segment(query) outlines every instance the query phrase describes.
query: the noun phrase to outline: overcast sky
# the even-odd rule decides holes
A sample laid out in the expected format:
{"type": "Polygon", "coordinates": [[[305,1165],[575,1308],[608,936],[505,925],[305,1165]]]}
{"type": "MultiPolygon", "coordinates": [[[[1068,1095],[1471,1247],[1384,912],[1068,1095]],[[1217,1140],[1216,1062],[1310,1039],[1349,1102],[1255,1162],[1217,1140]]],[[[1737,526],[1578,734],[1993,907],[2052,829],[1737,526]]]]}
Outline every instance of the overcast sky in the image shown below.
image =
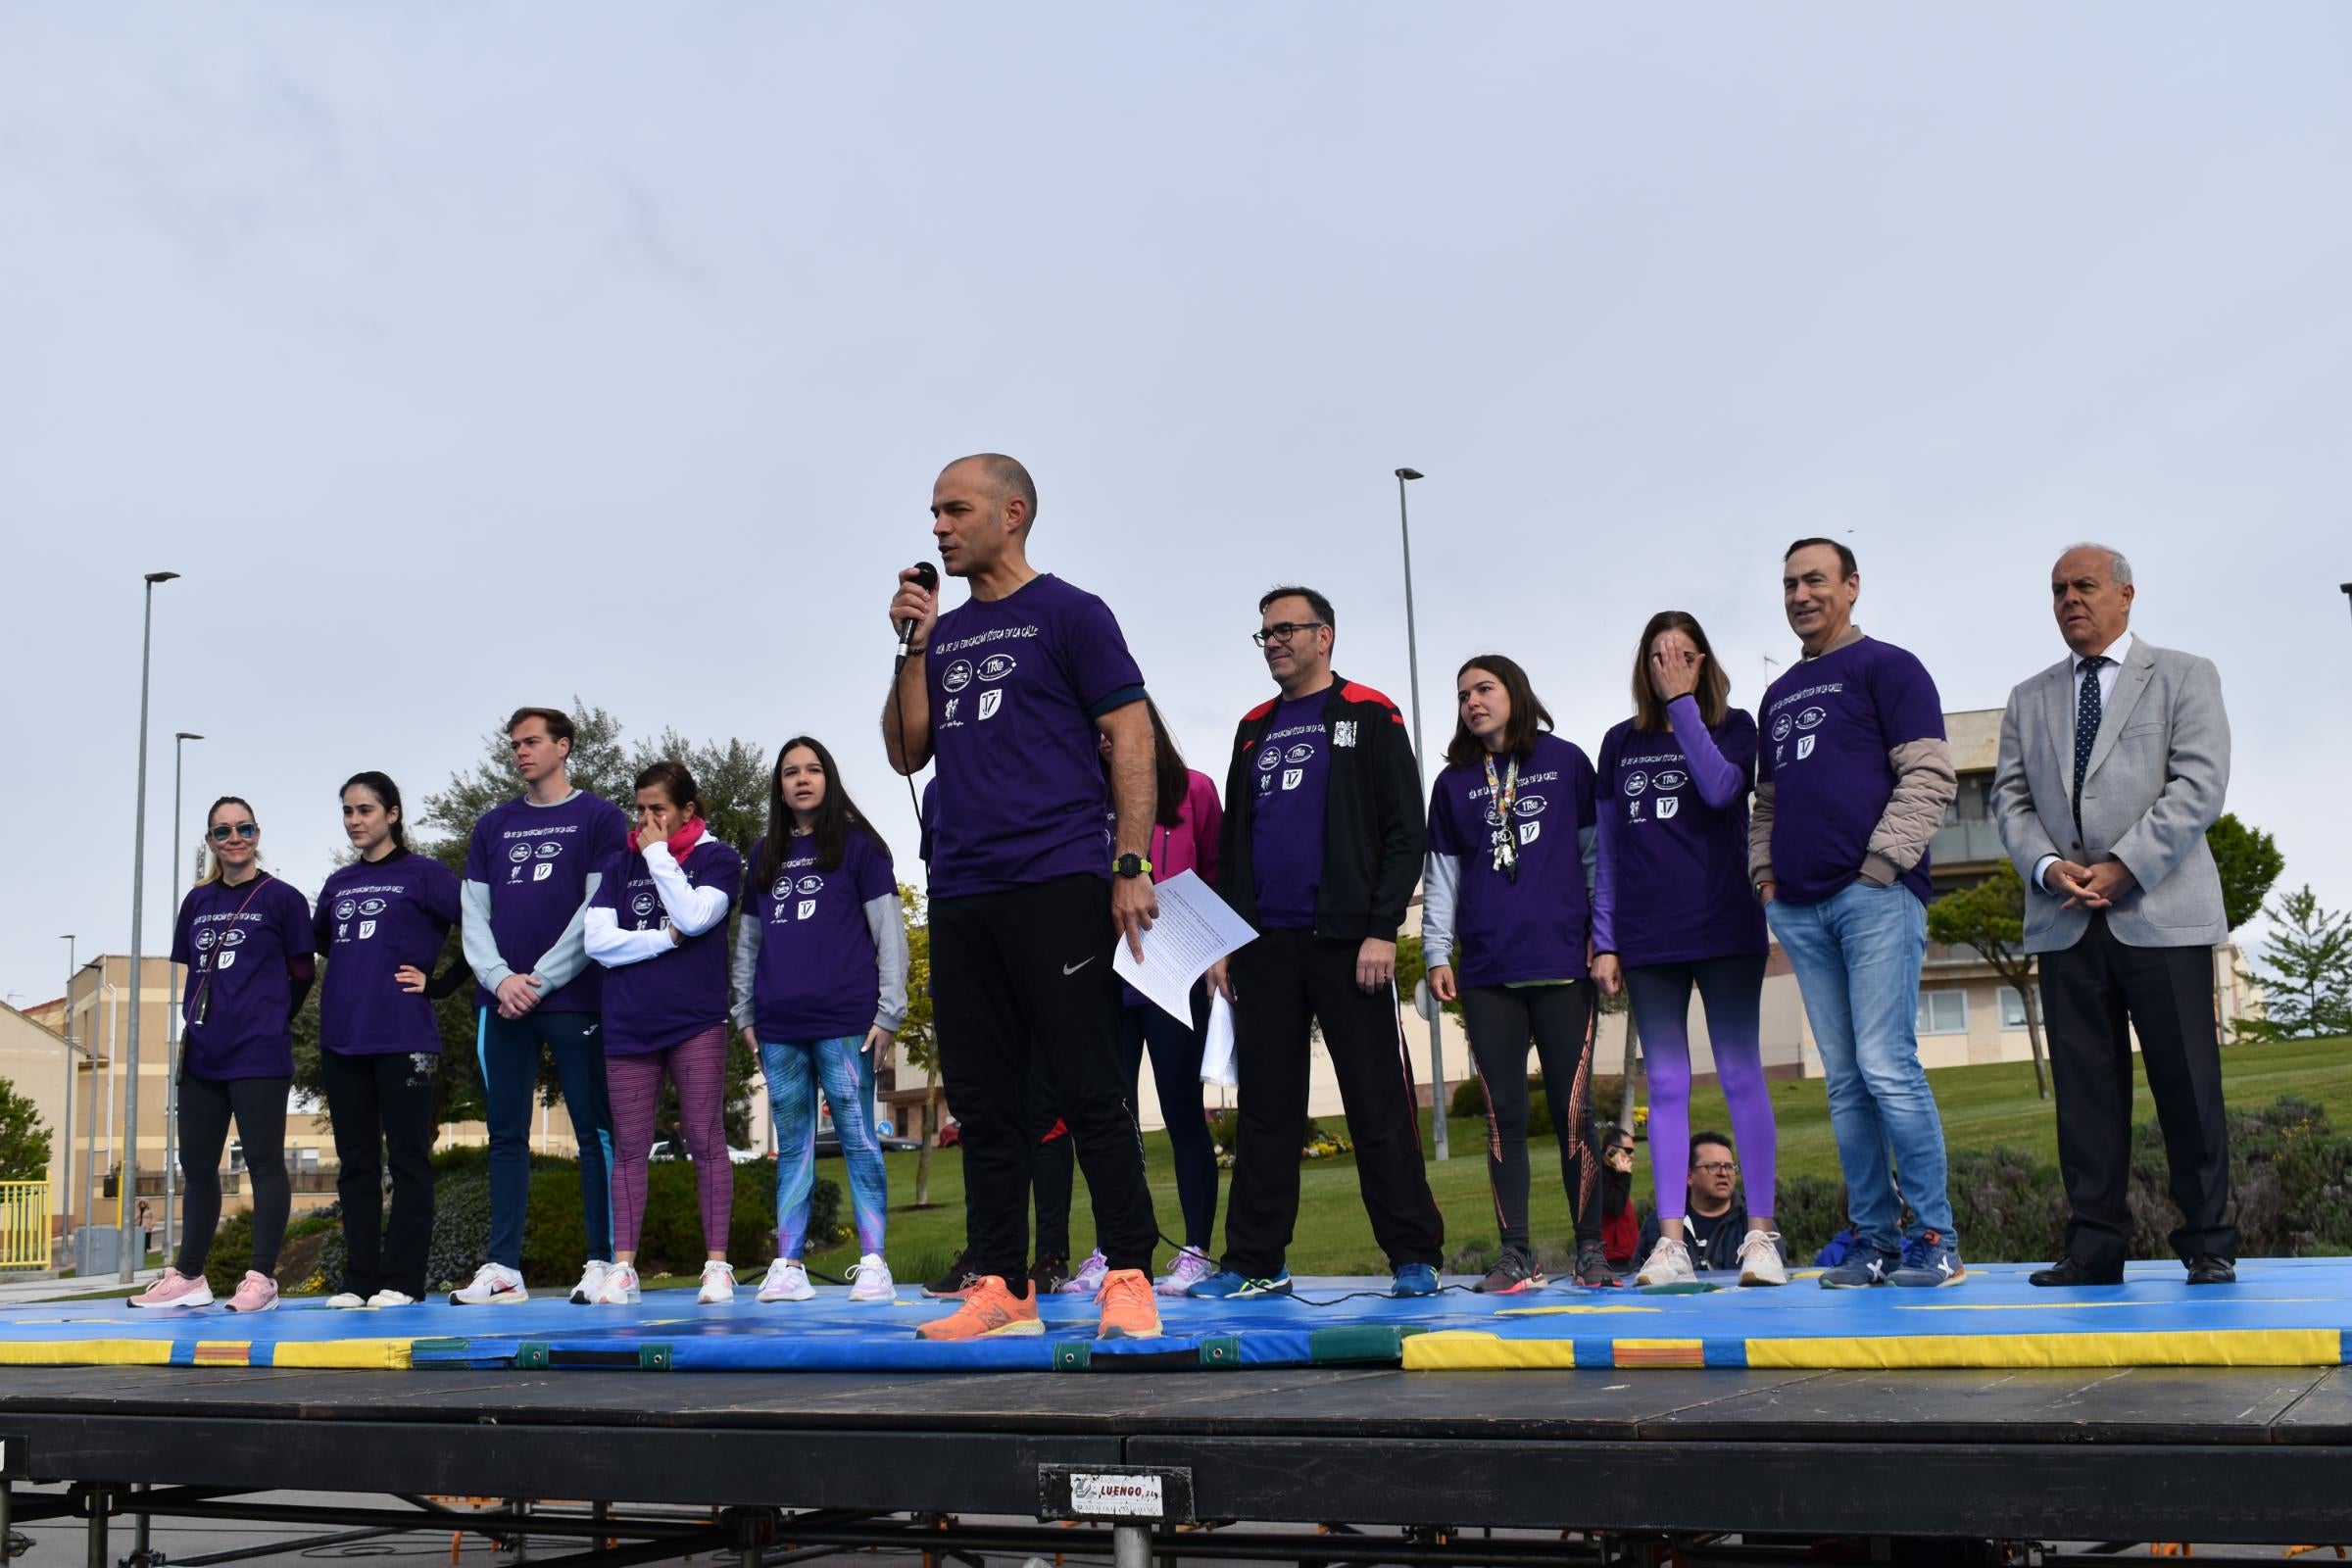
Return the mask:
{"type": "Polygon", "coordinates": [[[2352,496],[2352,10],[2341,6],[45,6],[0,5],[0,515],[7,541],[0,814],[17,840],[0,906],[0,985],[22,1004],[59,992],[69,929],[86,956],[128,947],[141,571],[184,572],[157,595],[146,945],[167,947],[172,732],[189,729],[188,819],[222,791],[254,802],[273,867],[315,892],[340,844],[337,784],[378,766],[420,798],[518,703],[600,702],[639,731],[831,740],[854,791],[911,863],[912,821],[876,740],[894,570],[926,554],[929,482],[947,458],[1000,448],[1031,465],[1043,495],[1032,559],[1108,599],[1192,760],[1217,776],[1235,718],[1270,689],[1248,636],[1262,587],[1303,578],[1338,601],[1340,671],[1408,701],[1394,467],[1410,464],[1425,735],[1442,746],[1457,663],[1488,648],[1520,658],[1566,735],[1590,748],[1626,708],[1633,639],[1657,608],[1696,612],[1749,706],[1793,646],[1777,600],[1780,548],[1800,532],[1846,537],[1862,558],[1864,628],[1918,652],[1952,709],[1989,707],[2063,652],[2047,612],[2046,568],[2071,539],[2112,540],[2136,563],[2139,634],[2220,662],[2236,741],[2231,808],[2278,834],[2293,882],[2352,904],[2352,836],[2342,829],[2352,496]]]}

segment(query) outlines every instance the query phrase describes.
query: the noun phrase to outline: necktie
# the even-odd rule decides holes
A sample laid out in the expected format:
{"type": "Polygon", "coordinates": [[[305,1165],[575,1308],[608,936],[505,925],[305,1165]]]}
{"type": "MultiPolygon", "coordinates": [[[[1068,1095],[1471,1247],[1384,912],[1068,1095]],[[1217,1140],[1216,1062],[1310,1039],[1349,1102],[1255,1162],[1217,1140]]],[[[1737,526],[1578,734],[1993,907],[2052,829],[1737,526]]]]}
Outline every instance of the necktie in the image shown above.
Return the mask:
{"type": "Polygon", "coordinates": [[[2113,662],[2104,656],[2092,656],[2082,660],[2079,667],[2080,684],[2074,757],[2073,813],[2078,836],[2081,831],[2081,804],[2082,789],[2103,711],[2099,670],[2113,662]]]}

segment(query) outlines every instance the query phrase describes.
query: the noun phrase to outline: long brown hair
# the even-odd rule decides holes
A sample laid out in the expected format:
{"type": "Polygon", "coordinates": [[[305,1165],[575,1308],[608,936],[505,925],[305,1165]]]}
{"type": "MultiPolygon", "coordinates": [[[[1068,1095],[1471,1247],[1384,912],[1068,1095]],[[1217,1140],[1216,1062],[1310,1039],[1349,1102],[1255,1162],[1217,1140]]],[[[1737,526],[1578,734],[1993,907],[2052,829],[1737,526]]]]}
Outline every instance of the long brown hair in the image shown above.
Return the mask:
{"type": "Polygon", "coordinates": [[[1668,727],[1667,705],[1658,698],[1650,682],[1647,662],[1656,638],[1668,630],[1682,630],[1703,658],[1693,694],[1705,724],[1711,728],[1722,721],[1728,710],[1730,680],[1697,619],[1682,611],[1663,611],[1650,617],[1637,647],[1633,666],[1632,687],[1635,709],[1635,729],[1645,731],[1665,731],[1668,727]]]}
{"type": "MultiPolygon", "coordinates": [[[[1147,694],[1144,700],[1153,730],[1154,804],[1153,820],[1157,825],[1172,828],[1178,824],[1190,792],[1190,772],[1179,749],[1153,700],[1147,694]]],[[[1104,757],[1102,764],[1107,786],[1110,775],[1109,759],[1104,757]]]]}
{"type": "MultiPolygon", "coordinates": [[[[1552,717],[1534,694],[1528,675],[1516,662],[1504,656],[1491,654],[1470,658],[1457,670],[1457,686],[1462,675],[1473,668],[1483,669],[1496,677],[1503,687],[1510,710],[1503,731],[1504,751],[1522,761],[1530,760],[1539,731],[1553,729],[1552,717]]],[[[1444,757],[1447,766],[1465,766],[1478,760],[1487,750],[1460,715],[1457,692],[1457,727],[1444,757]]]]}

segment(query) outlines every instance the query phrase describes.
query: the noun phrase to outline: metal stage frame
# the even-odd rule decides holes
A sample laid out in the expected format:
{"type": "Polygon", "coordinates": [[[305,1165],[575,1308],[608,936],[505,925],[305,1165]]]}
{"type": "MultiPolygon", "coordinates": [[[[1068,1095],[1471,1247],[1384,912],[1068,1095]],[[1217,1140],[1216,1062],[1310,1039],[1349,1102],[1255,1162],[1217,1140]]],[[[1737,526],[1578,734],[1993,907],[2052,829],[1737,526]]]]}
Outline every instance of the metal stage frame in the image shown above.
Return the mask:
{"type": "Polygon", "coordinates": [[[114,1531],[131,1531],[130,1568],[160,1568],[145,1548],[148,1520],[182,1517],[330,1526],[344,1536],[422,1529],[579,1537],[596,1549],[564,1559],[578,1568],[630,1568],[693,1553],[732,1553],[751,1568],[844,1548],[889,1545],[929,1554],[1101,1552],[1126,1568],[1170,1558],[1404,1564],[1657,1564],[1670,1552],[1685,1568],[1808,1560],[1800,1544],[1838,1540],[1861,1561],[1934,1560],[2066,1565],[2046,1542],[2340,1543],[2352,1540],[2352,1368],[1859,1372],[1690,1370],[1421,1373],[1344,1367],[1157,1374],[888,1375],[9,1367],[0,1373],[0,1524],[86,1518],[89,1568],[113,1568],[114,1531]],[[381,1494],[381,1507],[288,1507],[255,1495],[288,1491],[381,1494]],[[446,1494],[513,1499],[498,1513],[445,1511],[426,1499],[446,1494]],[[1300,1522],[1351,1527],[1336,1537],[1253,1528],[1300,1522]],[[21,1491],[24,1482],[72,1483],[65,1493],[21,1491]],[[1487,1539],[1485,1529],[1545,1534],[1487,1539]]]}

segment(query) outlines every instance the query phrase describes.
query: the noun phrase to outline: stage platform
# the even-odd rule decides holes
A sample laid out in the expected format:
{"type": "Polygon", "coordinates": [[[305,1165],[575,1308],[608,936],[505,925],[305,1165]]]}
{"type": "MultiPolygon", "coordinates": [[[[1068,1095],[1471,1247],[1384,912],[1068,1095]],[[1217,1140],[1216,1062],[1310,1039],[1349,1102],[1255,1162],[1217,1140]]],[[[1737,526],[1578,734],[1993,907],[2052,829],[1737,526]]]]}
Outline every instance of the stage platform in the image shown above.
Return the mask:
{"type": "Polygon", "coordinates": [[[1564,1287],[1499,1298],[1451,1289],[1432,1298],[1395,1300],[1376,1280],[1299,1280],[1297,1298],[1229,1302],[1162,1300],[1164,1338],[1097,1343],[1094,1304],[1083,1297],[1047,1298],[1043,1336],[937,1346],[914,1338],[914,1327],[953,1308],[906,1290],[895,1304],[853,1305],[837,1287],[807,1302],[759,1304],[748,1288],[728,1306],[699,1306],[689,1291],[653,1293],[632,1309],[573,1307],[560,1297],[501,1307],[422,1306],[339,1312],[295,1299],[265,1315],[138,1313],[114,1300],[0,1309],[0,1367],[53,1365],[372,1370],[955,1373],[1208,1371],[1341,1366],[1397,1366],[1413,1371],[1571,1369],[1596,1373],[1674,1368],[1860,1370],[1947,1368],[2323,1367],[2345,1365],[2352,1339],[2352,1259],[2250,1260],[2234,1286],[2189,1289],[2178,1264],[2133,1264],[2123,1286],[2051,1293],[2028,1285],[2028,1265],[1974,1265],[1964,1285],[1940,1290],[1821,1291],[1808,1271],[1782,1289],[1704,1288],[1688,1294],[1564,1287]]]}
{"type": "MultiPolygon", "coordinates": [[[[1848,1372],[1660,1368],[1624,1376],[1303,1368],[1181,1377],[815,1373],[757,1377],[434,1368],[403,1371],[16,1367],[0,1372],[0,1459],[21,1520],[133,1512],[258,1520],[288,1517],[235,1495],[281,1489],[818,1511],[765,1517],[768,1541],[1039,1552],[1106,1550],[1102,1532],[937,1530],[932,1514],[1044,1519],[1062,1511],[1070,1472],[1161,1477],[1170,1491],[1160,1525],[1192,1520],[1330,1521],[1410,1530],[1322,1552],[1233,1532],[1160,1539],[1181,1554],[1466,1563],[1593,1561],[1589,1545],[1482,1543],[1463,1526],[1675,1536],[1731,1532],[1795,1537],[2325,1543],[2352,1538],[2352,1369],[2286,1368],[1848,1372]],[[80,1482],[74,1494],[23,1491],[26,1480],[80,1482]]],[[[296,1515],[347,1526],[378,1515],[296,1515]]],[[[381,1518],[420,1522],[387,1501],[381,1518]]]]}

